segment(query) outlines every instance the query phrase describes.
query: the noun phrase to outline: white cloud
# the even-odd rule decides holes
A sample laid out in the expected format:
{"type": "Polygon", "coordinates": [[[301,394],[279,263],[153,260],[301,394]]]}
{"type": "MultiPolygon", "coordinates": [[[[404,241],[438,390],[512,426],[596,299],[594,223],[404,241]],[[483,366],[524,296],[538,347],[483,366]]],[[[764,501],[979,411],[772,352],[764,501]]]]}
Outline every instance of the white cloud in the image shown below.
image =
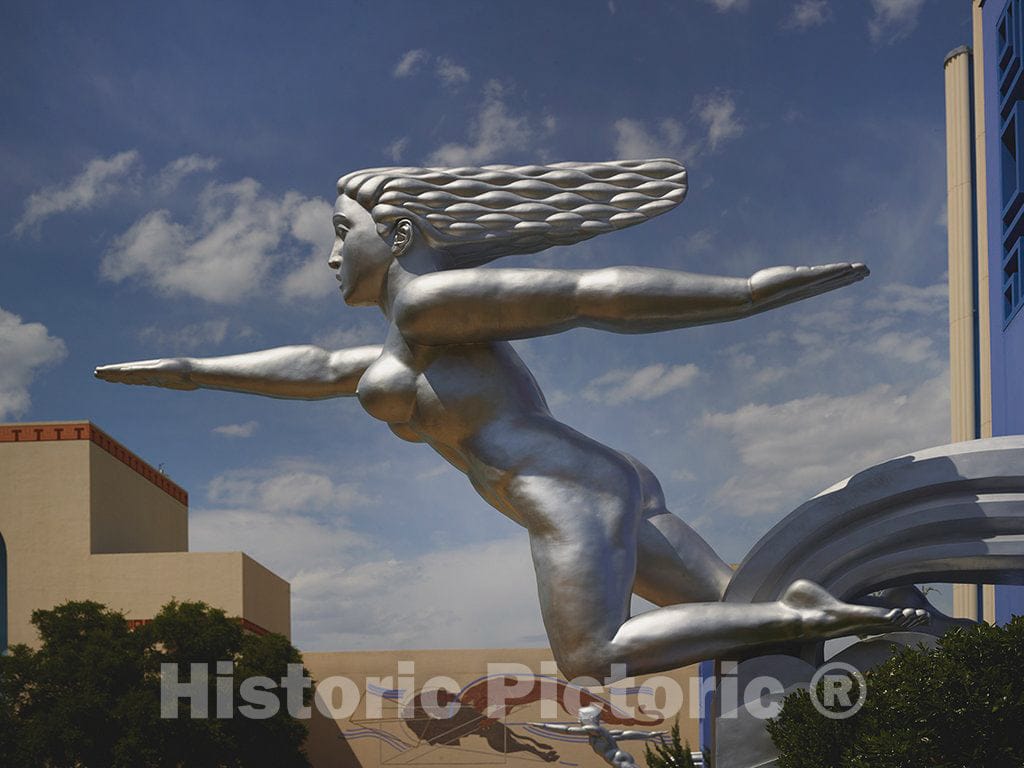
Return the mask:
{"type": "MultiPolygon", "coordinates": [[[[516,646],[535,642],[543,634],[527,537],[523,535],[464,546],[434,548],[412,558],[396,559],[378,539],[353,529],[345,513],[357,504],[350,494],[362,495],[357,485],[335,482],[320,465],[297,462],[265,471],[232,472],[215,479],[209,488],[210,506],[193,511],[190,526],[191,547],[194,551],[243,550],[291,582],[294,641],[305,650],[335,650],[339,648],[392,648],[516,646]]],[[[376,514],[401,514],[400,510],[373,507],[376,514]]]]}
{"type": "MultiPolygon", "coordinates": [[[[147,326],[141,329],[138,334],[139,339],[148,345],[160,348],[160,353],[164,356],[221,344],[227,337],[230,325],[229,321],[224,319],[213,319],[190,324],[176,329],[169,329],[156,326],[147,326]]],[[[250,329],[244,327],[233,332],[234,336],[247,336],[252,334],[250,329]]]]}
{"type": "Polygon", "coordinates": [[[746,10],[749,6],[749,0],[704,0],[714,6],[718,12],[722,13],[730,11],[734,11],[746,10]]]}
{"type": "Polygon", "coordinates": [[[333,350],[365,345],[382,343],[387,332],[387,320],[380,314],[375,321],[364,320],[349,326],[322,333],[314,338],[314,343],[324,348],[333,350]]]}
{"type": "Polygon", "coordinates": [[[28,410],[30,402],[29,386],[39,370],[63,360],[67,353],[66,346],[61,339],[51,336],[42,323],[26,323],[17,315],[0,308],[0,419],[20,416],[28,410]]]}
{"type": "Polygon", "coordinates": [[[476,165],[494,160],[507,153],[529,149],[539,137],[554,127],[547,119],[542,131],[535,130],[527,116],[511,113],[505,102],[505,90],[501,84],[493,80],[488,82],[484,90],[484,98],[477,115],[469,129],[469,141],[463,144],[455,143],[446,144],[433,152],[428,159],[428,164],[444,166],[476,165]]]}
{"type": "Polygon", "coordinates": [[[871,348],[879,354],[910,365],[916,365],[937,362],[941,357],[935,348],[932,339],[915,333],[891,331],[880,335],[872,341],[871,348]]]}
{"type": "Polygon", "coordinates": [[[827,0],[800,0],[794,4],[789,16],[784,24],[784,27],[803,30],[823,25],[831,16],[831,9],[827,0]]]}
{"type": "Polygon", "coordinates": [[[686,154],[683,147],[685,132],[681,123],[677,120],[670,118],[663,119],[651,130],[640,121],[629,118],[621,118],[614,123],[616,157],[623,159],[637,159],[657,157],[679,157],[686,154]]]}
{"type": "Polygon", "coordinates": [[[845,296],[833,298],[827,307],[818,311],[793,314],[793,331],[775,338],[773,344],[782,344],[797,354],[792,359],[792,368],[811,369],[828,361],[849,361],[855,359],[872,369],[880,358],[914,367],[905,370],[915,371],[921,376],[933,375],[947,366],[947,349],[939,347],[938,342],[945,342],[946,283],[923,287],[891,283],[883,286],[871,296],[861,301],[845,296]]]}
{"type": "Polygon", "coordinates": [[[435,549],[410,560],[399,561],[384,556],[348,566],[334,561],[323,569],[307,569],[292,579],[296,634],[309,639],[303,646],[332,651],[339,648],[361,649],[455,647],[517,647],[536,644],[543,634],[532,564],[526,535],[454,548],[435,549]]]}
{"type": "Polygon", "coordinates": [[[692,364],[669,366],[658,363],[635,370],[617,369],[609,372],[594,380],[584,389],[583,396],[590,401],[614,405],[637,400],[645,401],[660,397],[691,384],[700,372],[697,366],[692,364]]]}
{"type": "Polygon", "coordinates": [[[222,474],[210,482],[207,491],[207,498],[215,504],[243,508],[251,508],[271,512],[305,512],[336,511],[367,503],[368,499],[362,492],[359,484],[354,482],[336,482],[325,470],[298,463],[284,464],[275,471],[238,470],[222,474]]]}
{"type": "Polygon", "coordinates": [[[65,185],[54,185],[34,193],[27,199],[24,212],[14,228],[14,233],[19,236],[29,229],[37,228],[47,218],[63,212],[88,209],[111,197],[122,189],[138,166],[140,157],[136,150],[123,152],[106,159],[98,158],[88,162],[82,172],[65,185]]]}
{"type": "Polygon", "coordinates": [[[652,124],[633,118],[625,117],[617,120],[612,124],[616,156],[625,159],[647,158],[660,156],[692,158],[706,148],[715,151],[723,142],[742,136],[745,127],[737,117],[737,105],[732,97],[721,92],[697,97],[694,101],[693,112],[705,136],[687,142],[687,129],[679,119],[669,117],[652,124]]]}
{"type": "Polygon", "coordinates": [[[871,0],[873,15],[868,22],[869,36],[873,42],[891,44],[907,36],[916,28],[919,16],[924,4],[924,0],[871,0]]]}
{"type": "Polygon", "coordinates": [[[385,154],[393,162],[397,163],[401,161],[409,144],[409,137],[405,136],[397,139],[386,146],[383,150],[385,154]]]}
{"type": "Polygon", "coordinates": [[[706,253],[710,251],[714,242],[715,236],[715,231],[705,228],[696,231],[686,237],[684,241],[684,253],[691,254],[706,253]]]}
{"type": "Polygon", "coordinates": [[[436,74],[443,84],[449,87],[456,87],[469,81],[470,77],[468,70],[447,57],[443,56],[438,56],[436,64],[436,74]]]}
{"type": "Polygon", "coordinates": [[[393,77],[398,78],[406,78],[415,74],[434,57],[435,60],[434,74],[445,87],[454,89],[470,80],[470,74],[467,68],[459,64],[449,57],[441,55],[435,57],[427,49],[414,49],[406,52],[399,60],[393,70],[393,77]]]}
{"type": "Polygon", "coordinates": [[[736,119],[736,105],[732,97],[725,94],[715,94],[698,100],[698,115],[702,123],[706,126],[708,144],[713,152],[723,142],[741,136],[745,127],[736,119]]]}
{"type": "MultiPolygon", "coordinates": [[[[199,196],[197,213],[188,225],[175,222],[167,210],[151,211],[115,240],[101,262],[101,273],[104,278],[117,282],[133,278],[167,295],[189,295],[213,302],[235,302],[264,287],[273,266],[285,260],[281,251],[283,239],[289,235],[299,241],[315,245],[325,253],[330,241],[329,206],[325,201],[307,199],[295,192],[287,192],[279,198],[265,194],[256,180],[248,178],[231,184],[209,183],[199,196]],[[323,224],[314,220],[323,215],[323,224]]],[[[308,295],[312,290],[308,264],[285,280],[286,296],[308,295]]],[[[324,267],[324,283],[331,283],[324,267]]]]}
{"type": "Polygon", "coordinates": [[[430,55],[425,49],[414,49],[406,52],[397,63],[393,71],[394,78],[404,78],[413,74],[429,59],[430,55]]]}
{"type": "Polygon", "coordinates": [[[291,234],[297,240],[312,245],[311,252],[303,264],[286,276],[282,285],[283,296],[287,299],[310,298],[330,295],[337,291],[338,285],[327,265],[327,259],[334,234],[331,222],[333,207],[327,201],[320,199],[312,199],[299,204],[294,211],[291,226],[291,234]]]}
{"type": "Polygon", "coordinates": [[[219,165],[221,161],[216,158],[203,156],[195,154],[191,154],[176,159],[167,164],[157,175],[155,181],[157,187],[161,192],[168,193],[174,190],[185,177],[197,173],[214,171],[219,165]]]}
{"type": "Polygon", "coordinates": [[[937,319],[948,310],[948,283],[944,281],[929,286],[921,287],[898,283],[886,283],[865,301],[865,308],[874,313],[892,313],[897,311],[902,314],[909,314],[935,317],[937,319]]]}
{"type": "Polygon", "coordinates": [[[949,442],[948,372],[944,372],[904,392],[889,385],[876,385],[855,394],[843,396],[816,395],[775,404],[748,404],[730,412],[708,413],[703,418],[701,426],[727,434],[741,461],[740,469],[719,488],[714,497],[724,507],[741,516],[779,513],[779,504],[805,499],[843,478],[879,462],[924,447],[949,442]]]}
{"type": "Polygon", "coordinates": [[[228,437],[247,438],[252,436],[258,427],[258,421],[253,420],[243,423],[222,425],[212,429],[213,433],[223,436],[228,437]]]}

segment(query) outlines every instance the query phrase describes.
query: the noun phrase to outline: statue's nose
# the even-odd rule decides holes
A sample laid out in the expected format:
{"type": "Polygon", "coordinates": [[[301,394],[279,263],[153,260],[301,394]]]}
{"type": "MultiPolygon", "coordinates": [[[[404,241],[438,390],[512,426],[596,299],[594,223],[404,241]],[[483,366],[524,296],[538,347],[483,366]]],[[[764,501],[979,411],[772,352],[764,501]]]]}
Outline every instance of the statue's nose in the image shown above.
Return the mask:
{"type": "Polygon", "coordinates": [[[340,244],[336,244],[332,250],[328,260],[328,264],[331,269],[337,269],[341,266],[342,260],[340,244]]]}

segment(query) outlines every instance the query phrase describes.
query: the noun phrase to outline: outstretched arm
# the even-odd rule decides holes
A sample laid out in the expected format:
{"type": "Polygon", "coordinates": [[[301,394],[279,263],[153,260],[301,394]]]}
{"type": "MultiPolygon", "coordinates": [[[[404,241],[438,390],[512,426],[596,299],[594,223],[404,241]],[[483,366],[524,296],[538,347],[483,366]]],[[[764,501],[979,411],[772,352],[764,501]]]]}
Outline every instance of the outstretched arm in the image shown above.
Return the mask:
{"type": "Polygon", "coordinates": [[[370,346],[347,349],[332,352],[313,346],[289,346],[236,355],[210,358],[168,358],[101,366],[94,371],[96,377],[107,381],[188,390],[203,388],[249,393],[279,398],[312,400],[355,395],[358,382],[363,372],[381,353],[381,346],[370,346]]]}
{"type": "Polygon", "coordinates": [[[661,736],[666,732],[653,732],[630,730],[621,731],[621,730],[610,731],[615,741],[632,740],[640,740],[644,741],[653,739],[661,736]]]}
{"type": "Polygon", "coordinates": [[[856,282],[869,274],[865,265],[844,263],[813,267],[778,267],[759,271],[749,278],[731,278],[652,268],[624,267],[583,271],[536,269],[480,269],[436,272],[415,278],[400,292],[393,309],[393,317],[404,337],[413,342],[426,345],[460,344],[535,337],[557,333],[577,327],[590,327],[621,333],[648,333],[742,318],[856,282]]]}
{"type": "Polygon", "coordinates": [[[586,729],[580,726],[566,725],[538,722],[530,723],[530,725],[546,730],[554,732],[574,734],[584,734],[588,733],[586,729]]]}

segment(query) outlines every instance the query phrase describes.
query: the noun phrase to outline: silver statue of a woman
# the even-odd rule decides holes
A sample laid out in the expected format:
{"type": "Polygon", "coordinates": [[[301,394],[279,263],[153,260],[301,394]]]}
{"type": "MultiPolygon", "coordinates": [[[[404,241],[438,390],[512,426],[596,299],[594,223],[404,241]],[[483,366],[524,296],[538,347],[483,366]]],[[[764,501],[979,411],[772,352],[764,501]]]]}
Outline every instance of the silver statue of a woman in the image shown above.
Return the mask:
{"type": "Polygon", "coordinates": [[[656,672],[762,645],[908,627],[928,619],[925,611],[844,604],[810,582],[796,581],[778,602],[735,605],[720,602],[732,572],[703,539],[667,508],[658,479],[637,460],[583,435],[553,418],[533,376],[508,342],[586,326],[619,333],[649,333],[742,318],[852,283],[869,273],[862,264],[767,268],[743,279],[633,266],[594,270],[470,268],[505,255],[531,253],[640,223],[677,205],[685,196],[685,170],[673,160],[540,166],[464,168],[377,168],[341,177],[333,219],[336,237],[330,259],[348,305],[378,307],[390,323],[384,345],[329,351],[310,346],[293,346],[223,357],[162,359],[99,367],[95,375],[109,381],[184,389],[209,388],[304,400],[356,395],[364,409],[406,440],[426,443],[468,477],[483,499],[528,531],[544,624],[555,657],[564,675],[602,678],[656,672]],[[630,593],[641,595],[661,608],[630,617],[630,593]]]}
{"type": "Polygon", "coordinates": [[[637,740],[646,741],[662,737],[662,732],[609,729],[600,722],[601,709],[596,706],[581,707],[578,713],[579,726],[571,726],[538,722],[530,725],[556,733],[563,733],[575,735],[586,735],[592,750],[602,757],[607,764],[619,768],[639,768],[632,755],[619,748],[618,741],[637,740]]]}

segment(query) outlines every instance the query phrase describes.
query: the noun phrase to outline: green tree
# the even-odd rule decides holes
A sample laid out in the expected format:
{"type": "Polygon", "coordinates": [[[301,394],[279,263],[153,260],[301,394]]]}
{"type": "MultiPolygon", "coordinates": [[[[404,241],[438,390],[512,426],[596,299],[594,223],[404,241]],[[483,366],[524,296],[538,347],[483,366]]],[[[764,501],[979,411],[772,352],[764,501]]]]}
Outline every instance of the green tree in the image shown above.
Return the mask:
{"type": "Polygon", "coordinates": [[[680,729],[677,721],[671,728],[669,743],[654,742],[654,750],[649,743],[645,747],[645,758],[648,768],[696,768],[693,760],[689,743],[680,741],[680,729]]]}
{"type": "Polygon", "coordinates": [[[241,716],[237,709],[244,704],[237,692],[248,676],[259,675],[279,681],[290,664],[302,663],[298,651],[281,635],[257,636],[243,632],[238,622],[202,603],[171,602],[148,624],[132,632],[123,616],[94,602],[71,602],[47,611],[35,611],[32,619],[42,639],[39,651],[18,645],[0,660],[0,765],[57,768],[231,768],[269,765],[286,768],[309,766],[301,747],[307,734],[304,722],[290,717],[284,705],[284,692],[273,692],[282,706],[274,717],[256,720],[241,716]],[[179,680],[189,680],[192,663],[208,665],[210,718],[192,719],[188,701],[181,702],[177,719],[160,718],[160,664],[179,664],[179,680]],[[233,662],[231,717],[216,718],[217,661],[233,662]]]}
{"type": "Polygon", "coordinates": [[[806,691],[798,691],[786,698],[780,717],[767,726],[780,753],[779,768],[969,768],[1020,768],[1024,763],[1024,619],[1018,617],[1004,627],[985,625],[948,632],[934,649],[903,649],[867,675],[867,694],[863,708],[849,720],[826,719],[815,710],[806,691]]]}

